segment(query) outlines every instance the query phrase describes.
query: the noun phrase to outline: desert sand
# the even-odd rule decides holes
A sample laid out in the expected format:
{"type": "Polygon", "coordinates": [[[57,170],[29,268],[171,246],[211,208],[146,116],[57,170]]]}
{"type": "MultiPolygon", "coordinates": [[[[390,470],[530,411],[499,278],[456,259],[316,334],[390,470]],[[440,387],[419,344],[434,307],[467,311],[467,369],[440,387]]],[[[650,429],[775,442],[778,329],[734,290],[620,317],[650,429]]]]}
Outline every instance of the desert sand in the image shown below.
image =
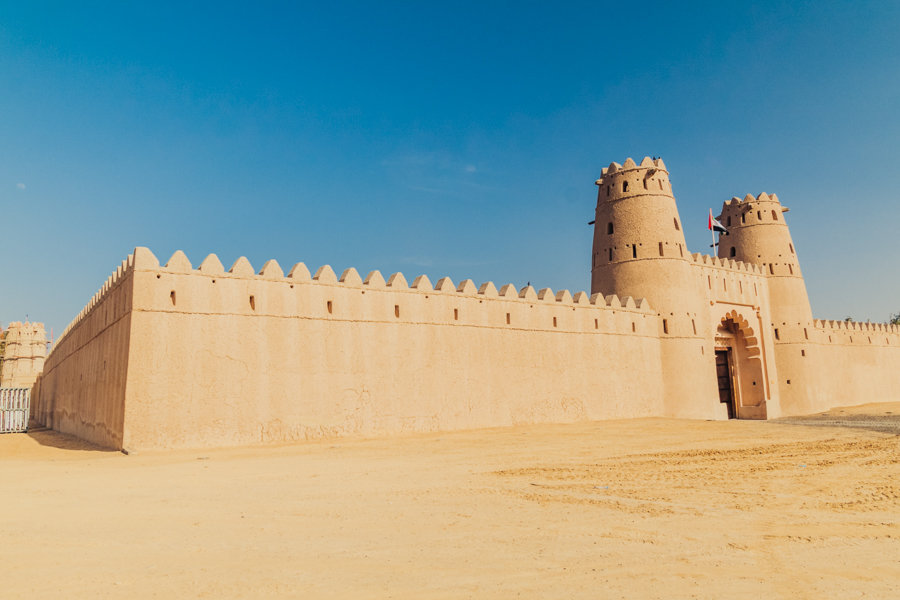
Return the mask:
{"type": "Polygon", "coordinates": [[[47,430],[0,436],[0,557],[2,598],[170,598],[174,597],[431,598],[900,598],[900,437],[897,430],[865,428],[865,422],[896,423],[900,403],[836,410],[806,422],[700,421],[653,419],[533,426],[381,439],[337,440],[282,446],[122,455],[47,430]],[[864,426],[839,427],[842,417],[864,426]]]}

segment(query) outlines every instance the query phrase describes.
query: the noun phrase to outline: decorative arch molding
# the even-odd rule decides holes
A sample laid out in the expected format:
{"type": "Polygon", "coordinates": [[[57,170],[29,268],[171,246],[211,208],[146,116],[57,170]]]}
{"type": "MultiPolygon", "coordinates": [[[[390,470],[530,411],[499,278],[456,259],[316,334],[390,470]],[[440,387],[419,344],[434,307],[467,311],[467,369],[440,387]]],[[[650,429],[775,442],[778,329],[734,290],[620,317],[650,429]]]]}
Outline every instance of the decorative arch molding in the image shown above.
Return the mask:
{"type": "Polygon", "coordinates": [[[761,360],[761,350],[758,338],[748,320],[735,310],[731,310],[722,317],[720,321],[720,326],[728,327],[729,324],[733,324],[736,329],[744,336],[746,355],[748,359],[761,360]]]}

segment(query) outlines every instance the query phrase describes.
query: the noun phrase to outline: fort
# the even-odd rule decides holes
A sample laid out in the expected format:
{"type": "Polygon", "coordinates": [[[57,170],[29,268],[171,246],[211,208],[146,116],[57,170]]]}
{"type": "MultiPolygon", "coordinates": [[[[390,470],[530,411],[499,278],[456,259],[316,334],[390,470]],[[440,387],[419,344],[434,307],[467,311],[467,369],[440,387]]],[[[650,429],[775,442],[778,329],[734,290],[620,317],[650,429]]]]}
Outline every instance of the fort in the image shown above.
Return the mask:
{"type": "Polygon", "coordinates": [[[603,169],[598,188],[589,293],[460,281],[368,273],[364,278],[352,267],[338,275],[326,264],[312,273],[300,262],[286,273],[271,259],[257,272],[243,256],[227,270],[213,253],[196,266],[179,250],[163,266],[148,248],[135,248],[70,324],[47,357],[33,392],[32,417],[42,424],[107,447],[126,450],[241,445],[352,435],[376,435],[505,426],[514,424],[663,416],[699,419],[763,419],[821,411],[833,406],[900,400],[900,329],[895,325],[814,320],[783,206],[773,193],[726,201],[719,218],[727,228],[715,257],[688,253],[666,166],[661,159],[646,158],[638,164],[630,159],[603,169]]]}

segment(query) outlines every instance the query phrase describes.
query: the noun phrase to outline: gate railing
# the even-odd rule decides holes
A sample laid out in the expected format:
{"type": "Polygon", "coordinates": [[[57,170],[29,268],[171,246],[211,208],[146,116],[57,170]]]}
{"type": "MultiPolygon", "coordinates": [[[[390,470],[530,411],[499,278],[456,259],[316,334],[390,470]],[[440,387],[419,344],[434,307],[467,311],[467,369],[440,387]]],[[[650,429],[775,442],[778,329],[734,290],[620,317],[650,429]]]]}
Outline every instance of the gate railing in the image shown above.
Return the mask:
{"type": "Polygon", "coordinates": [[[0,388],[0,433],[4,433],[23,432],[27,431],[30,412],[30,400],[31,388],[0,388]]]}

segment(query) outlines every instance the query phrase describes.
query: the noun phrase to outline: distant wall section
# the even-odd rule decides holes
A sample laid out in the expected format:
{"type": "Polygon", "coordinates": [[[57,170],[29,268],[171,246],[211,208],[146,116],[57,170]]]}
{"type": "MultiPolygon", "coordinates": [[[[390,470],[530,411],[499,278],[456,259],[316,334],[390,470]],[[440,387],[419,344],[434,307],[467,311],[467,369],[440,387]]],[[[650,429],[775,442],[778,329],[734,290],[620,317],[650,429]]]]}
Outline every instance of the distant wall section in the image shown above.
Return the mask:
{"type": "Polygon", "coordinates": [[[63,333],[46,359],[43,373],[38,379],[32,395],[32,416],[41,424],[106,447],[121,448],[124,428],[124,409],[128,369],[133,275],[132,256],[117,269],[63,333]]]}

